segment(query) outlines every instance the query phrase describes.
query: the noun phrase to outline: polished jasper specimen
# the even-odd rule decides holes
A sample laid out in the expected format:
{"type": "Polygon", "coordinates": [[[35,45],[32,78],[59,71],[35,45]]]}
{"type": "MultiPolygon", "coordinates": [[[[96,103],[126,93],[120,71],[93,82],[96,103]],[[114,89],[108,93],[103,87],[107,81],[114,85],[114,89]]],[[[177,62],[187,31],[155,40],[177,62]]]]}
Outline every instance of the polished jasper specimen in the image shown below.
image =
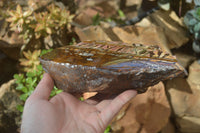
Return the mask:
{"type": "Polygon", "coordinates": [[[98,41],[85,41],[76,45],[72,45],[59,48],[52,51],[42,56],[40,60],[43,66],[44,70],[50,74],[55,81],[55,83],[58,88],[71,93],[76,93],[91,92],[93,91],[103,93],[109,93],[113,94],[121,92],[128,89],[134,89],[141,93],[145,91],[147,87],[154,85],[161,81],[181,75],[184,73],[184,69],[178,64],[176,59],[172,56],[167,53],[163,52],[159,47],[155,46],[146,46],[138,44],[133,44],[132,46],[128,46],[123,43],[118,42],[98,41]]]}

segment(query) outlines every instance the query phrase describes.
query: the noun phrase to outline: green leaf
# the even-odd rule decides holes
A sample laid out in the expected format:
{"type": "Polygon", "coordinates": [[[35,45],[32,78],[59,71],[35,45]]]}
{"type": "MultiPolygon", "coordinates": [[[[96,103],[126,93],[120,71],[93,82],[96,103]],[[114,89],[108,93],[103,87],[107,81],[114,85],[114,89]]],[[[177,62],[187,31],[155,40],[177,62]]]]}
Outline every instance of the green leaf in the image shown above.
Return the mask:
{"type": "Polygon", "coordinates": [[[58,94],[62,92],[64,91],[62,90],[58,90],[57,89],[56,94],[58,94]]]}
{"type": "Polygon", "coordinates": [[[43,77],[43,76],[42,74],[40,77],[40,81],[43,77]]]}
{"type": "Polygon", "coordinates": [[[29,90],[25,87],[24,87],[20,90],[24,93],[27,93],[28,91],[29,90]]]}
{"type": "Polygon", "coordinates": [[[21,95],[20,96],[20,100],[26,101],[26,100],[28,97],[28,93],[26,93],[21,95]]]}
{"type": "Polygon", "coordinates": [[[104,132],[105,133],[110,133],[111,127],[109,124],[104,132]]]}
{"type": "Polygon", "coordinates": [[[14,76],[14,79],[19,80],[19,75],[18,74],[14,74],[13,78],[14,76]]]}
{"type": "Polygon", "coordinates": [[[26,94],[29,96],[33,93],[34,89],[32,86],[29,90],[30,91],[26,94]]]}
{"type": "Polygon", "coordinates": [[[49,49],[47,50],[45,49],[41,51],[40,56],[41,56],[47,53],[52,51],[54,49],[49,49]]]}
{"type": "Polygon", "coordinates": [[[54,90],[58,90],[58,89],[55,85],[53,89],[54,90]]]}
{"type": "Polygon", "coordinates": [[[35,70],[32,71],[32,72],[34,75],[35,77],[37,75],[37,71],[35,70]]]}
{"type": "Polygon", "coordinates": [[[113,21],[111,18],[107,18],[106,21],[110,23],[113,21]]]}
{"type": "Polygon", "coordinates": [[[38,65],[37,68],[37,70],[42,71],[43,71],[43,69],[42,65],[38,65]]]}
{"type": "Polygon", "coordinates": [[[17,85],[16,90],[22,91],[23,93],[27,93],[28,91],[28,89],[22,84],[18,84],[18,87],[17,85]]]}
{"type": "Polygon", "coordinates": [[[200,30],[200,22],[195,25],[194,26],[194,32],[199,32],[200,30]]]}
{"type": "Polygon", "coordinates": [[[24,75],[22,74],[14,74],[14,76],[13,77],[17,80],[21,81],[24,77],[24,75]]]}
{"type": "Polygon", "coordinates": [[[24,77],[22,80],[22,83],[25,83],[26,81],[26,79],[24,77]]]}
{"type": "Polygon", "coordinates": [[[120,10],[119,8],[118,13],[120,17],[120,18],[124,18],[125,16],[125,15],[122,10],[120,10]]]}
{"type": "Polygon", "coordinates": [[[36,81],[37,83],[37,77],[34,77],[32,83],[30,84],[34,87],[38,86],[37,85],[36,81]]]}
{"type": "Polygon", "coordinates": [[[43,75],[43,71],[37,71],[37,76],[43,75]]]}
{"type": "Polygon", "coordinates": [[[17,84],[21,84],[23,82],[20,80],[16,80],[15,83],[17,84]]]}
{"type": "Polygon", "coordinates": [[[56,91],[54,90],[52,90],[50,96],[51,97],[55,96],[56,95],[56,91]]]}
{"type": "Polygon", "coordinates": [[[28,77],[27,79],[26,77],[26,83],[31,84],[33,82],[32,77],[28,77]]]}
{"type": "Polygon", "coordinates": [[[72,39],[70,43],[68,44],[71,45],[75,44],[76,40],[73,36],[72,39]]]}
{"type": "Polygon", "coordinates": [[[195,25],[197,22],[197,20],[195,19],[190,19],[189,21],[189,25],[195,25]]]}
{"type": "Polygon", "coordinates": [[[95,16],[94,15],[92,19],[93,21],[93,25],[99,25],[101,20],[101,17],[98,12],[95,16]]]}
{"type": "Polygon", "coordinates": [[[196,13],[199,17],[200,15],[200,8],[199,7],[195,9],[196,11],[196,13]]]}
{"type": "Polygon", "coordinates": [[[200,37],[200,36],[199,32],[196,32],[194,33],[194,37],[197,41],[200,37]]]}
{"type": "Polygon", "coordinates": [[[21,83],[17,85],[16,90],[23,90],[21,89],[25,86],[21,83]]]}
{"type": "Polygon", "coordinates": [[[82,97],[79,98],[80,101],[84,101],[84,98],[82,97]]]}
{"type": "Polygon", "coordinates": [[[16,107],[18,111],[23,112],[24,106],[20,105],[17,105],[16,107]]]}
{"type": "Polygon", "coordinates": [[[35,75],[35,73],[31,72],[27,72],[26,75],[28,77],[34,77],[35,75]]]}
{"type": "Polygon", "coordinates": [[[50,95],[50,97],[52,97],[64,91],[59,89],[55,86],[54,87],[50,95]]]}

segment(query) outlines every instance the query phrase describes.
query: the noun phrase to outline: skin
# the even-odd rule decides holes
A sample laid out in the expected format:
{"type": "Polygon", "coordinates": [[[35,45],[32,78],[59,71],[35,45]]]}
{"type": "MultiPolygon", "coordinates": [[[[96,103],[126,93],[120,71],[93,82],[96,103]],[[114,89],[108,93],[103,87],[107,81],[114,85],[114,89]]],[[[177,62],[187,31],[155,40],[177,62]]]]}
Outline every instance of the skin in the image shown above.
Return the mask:
{"type": "Polygon", "coordinates": [[[103,133],[109,123],[112,119],[119,111],[123,106],[126,103],[132,98],[136,96],[137,92],[133,90],[128,90],[122,93],[113,99],[102,100],[98,102],[94,98],[83,101],[81,101],[69,93],[63,92],[57,95],[50,99],[49,98],[52,88],[53,90],[54,83],[52,79],[49,74],[44,74],[44,76],[32,94],[27,100],[25,104],[22,121],[21,133],[103,133]]]}

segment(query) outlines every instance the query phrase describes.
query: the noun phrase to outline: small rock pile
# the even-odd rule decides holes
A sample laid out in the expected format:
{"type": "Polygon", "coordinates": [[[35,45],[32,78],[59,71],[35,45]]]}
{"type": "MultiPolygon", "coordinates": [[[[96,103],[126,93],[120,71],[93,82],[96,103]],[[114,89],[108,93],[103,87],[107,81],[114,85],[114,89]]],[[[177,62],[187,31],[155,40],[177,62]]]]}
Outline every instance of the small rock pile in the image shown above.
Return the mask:
{"type": "Polygon", "coordinates": [[[21,100],[20,100],[18,95],[16,91],[15,90],[16,85],[14,80],[10,80],[10,81],[4,84],[0,87],[0,132],[3,133],[18,133],[18,131],[20,124],[21,118],[21,114],[16,108],[17,105],[21,104],[21,100]]]}

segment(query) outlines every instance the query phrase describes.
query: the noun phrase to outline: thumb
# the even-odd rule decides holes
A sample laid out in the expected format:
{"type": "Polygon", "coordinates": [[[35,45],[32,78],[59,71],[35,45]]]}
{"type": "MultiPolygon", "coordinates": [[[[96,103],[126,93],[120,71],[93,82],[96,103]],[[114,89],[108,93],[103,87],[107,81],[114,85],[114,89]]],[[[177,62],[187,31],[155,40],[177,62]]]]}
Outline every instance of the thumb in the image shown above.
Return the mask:
{"type": "Polygon", "coordinates": [[[46,100],[48,100],[48,99],[53,88],[54,84],[53,80],[48,73],[45,73],[43,76],[42,80],[41,80],[37,86],[34,91],[29,98],[31,99],[34,98],[46,100]]]}

